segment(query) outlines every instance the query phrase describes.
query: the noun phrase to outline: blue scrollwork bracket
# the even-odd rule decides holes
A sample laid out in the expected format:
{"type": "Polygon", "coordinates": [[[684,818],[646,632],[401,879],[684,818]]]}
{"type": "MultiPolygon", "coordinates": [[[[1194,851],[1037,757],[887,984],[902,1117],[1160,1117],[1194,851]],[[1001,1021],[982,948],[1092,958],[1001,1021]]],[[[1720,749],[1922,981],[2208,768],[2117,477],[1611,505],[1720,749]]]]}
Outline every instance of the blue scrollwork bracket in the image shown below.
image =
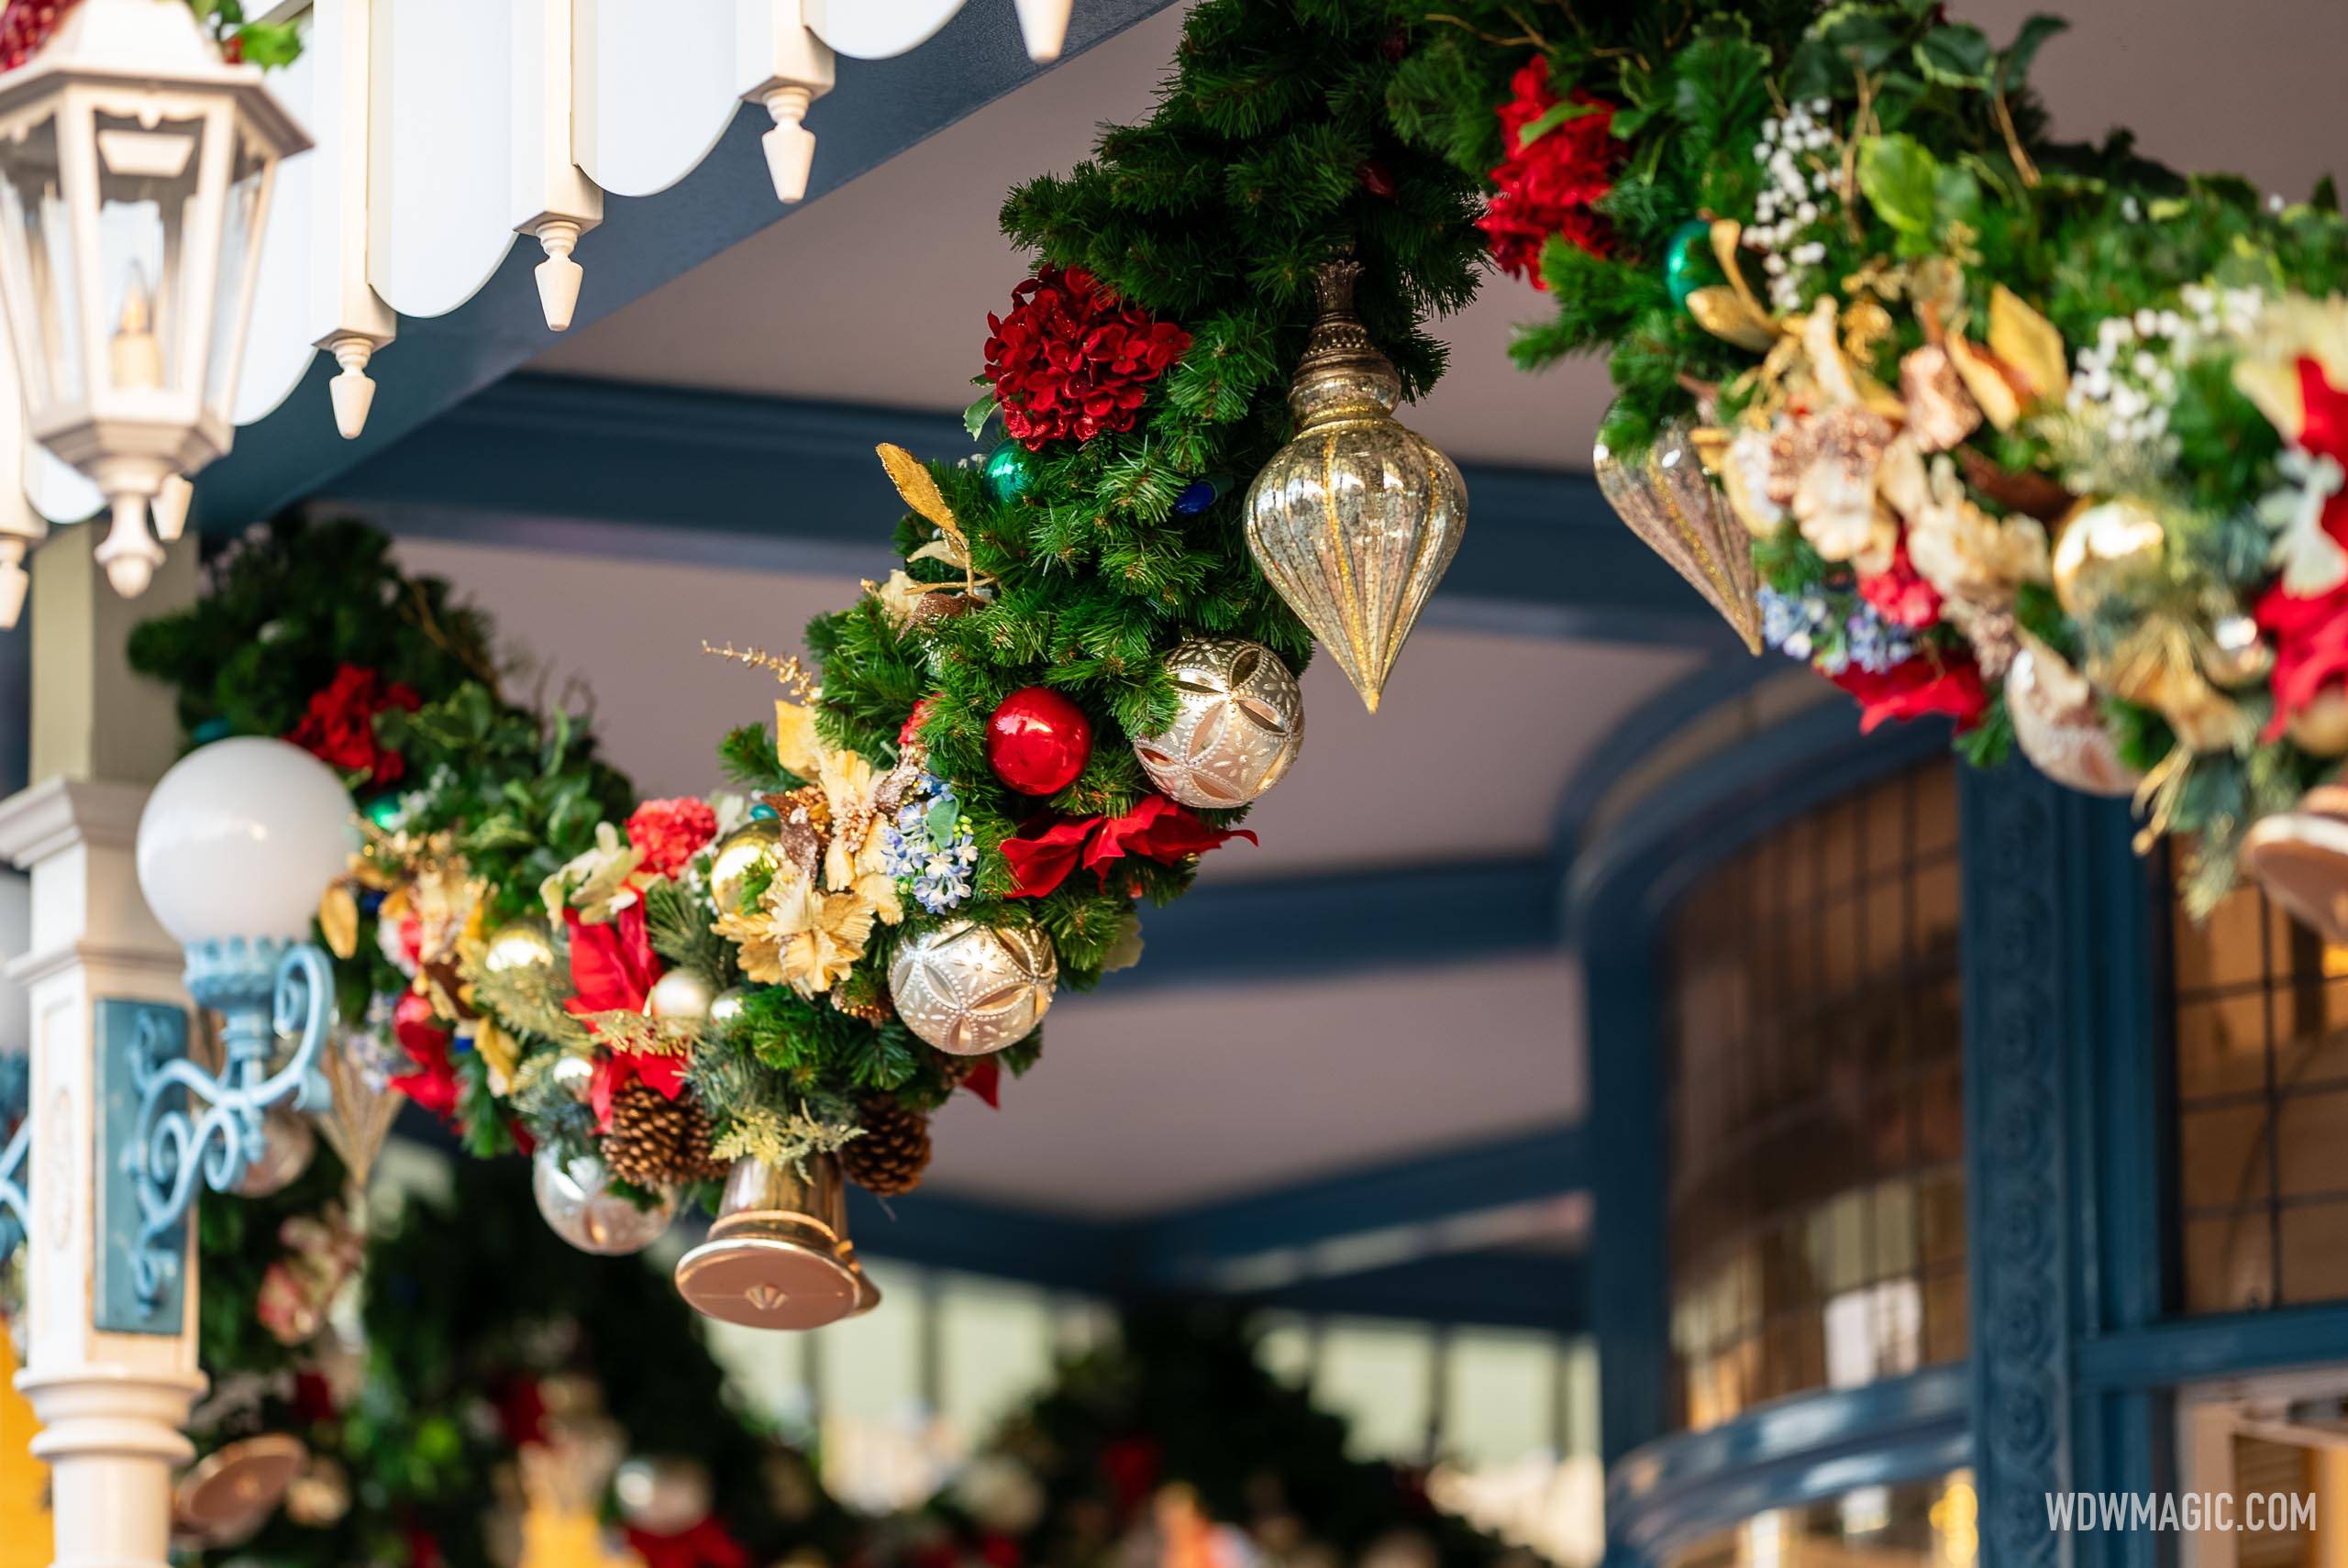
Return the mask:
{"type": "Polygon", "coordinates": [[[166,1004],[110,999],[99,1001],[96,1022],[103,1099],[98,1156],[104,1232],[99,1253],[96,1327],[112,1331],[173,1333],[183,1320],[185,1228],[199,1180],[217,1191],[233,1190],[263,1148],[266,1112],[283,1102],[312,1110],[321,1105],[315,1065],[332,1020],[333,988],[327,959],[316,946],[276,939],[231,938],[190,944],[184,983],[198,1004],[220,1014],[223,1062],[217,1077],[187,1059],[185,1014],[166,1004]]]}

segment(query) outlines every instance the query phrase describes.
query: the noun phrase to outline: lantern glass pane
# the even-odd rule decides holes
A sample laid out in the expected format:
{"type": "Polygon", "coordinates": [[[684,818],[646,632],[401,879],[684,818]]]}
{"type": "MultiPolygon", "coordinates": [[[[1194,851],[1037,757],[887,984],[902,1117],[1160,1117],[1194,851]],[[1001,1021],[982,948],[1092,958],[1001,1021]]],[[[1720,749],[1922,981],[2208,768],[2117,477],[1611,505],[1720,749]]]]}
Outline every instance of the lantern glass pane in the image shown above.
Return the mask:
{"type": "Polygon", "coordinates": [[[0,137],[0,264],[10,275],[11,335],[17,348],[28,403],[42,410],[85,400],[79,282],[69,208],[60,167],[58,125],[53,110],[17,137],[0,137]]]}
{"type": "Polygon", "coordinates": [[[160,118],[149,125],[133,116],[100,112],[94,117],[99,175],[100,277],[109,351],[102,358],[111,387],[117,392],[193,392],[199,368],[190,358],[198,346],[188,341],[185,235],[197,221],[206,124],[202,117],[160,118]]]}
{"type": "Polygon", "coordinates": [[[230,412],[259,259],[268,177],[271,164],[263,149],[239,127],[235,134],[236,151],[225,201],[205,375],[205,405],[225,420],[230,412]]]}

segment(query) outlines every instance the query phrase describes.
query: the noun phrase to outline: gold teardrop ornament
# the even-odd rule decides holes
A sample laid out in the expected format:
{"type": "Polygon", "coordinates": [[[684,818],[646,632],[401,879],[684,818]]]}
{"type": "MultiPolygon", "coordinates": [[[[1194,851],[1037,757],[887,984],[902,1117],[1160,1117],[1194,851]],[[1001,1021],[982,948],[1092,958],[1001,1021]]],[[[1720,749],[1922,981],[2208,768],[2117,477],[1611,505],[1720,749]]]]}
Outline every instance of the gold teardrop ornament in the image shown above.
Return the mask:
{"type": "Polygon", "coordinates": [[[1401,399],[1401,379],[1355,315],[1352,296],[1360,264],[1343,259],[1322,265],[1314,281],[1321,313],[1289,392],[1298,433],[1257,476],[1246,498],[1246,534],[1252,556],[1268,581],[1337,662],[1372,712],[1377,710],[1384,682],[1421,611],[1459,547],[1468,499],[1463,479],[1445,454],[1390,417],[1401,399]]]}
{"type": "Polygon", "coordinates": [[[1759,583],[1748,531],[1732,516],[1700,458],[1696,433],[1676,420],[1659,429],[1655,442],[1643,452],[1614,453],[1601,441],[1594,451],[1594,468],[1601,491],[1625,524],[1703,597],[1736,632],[1750,652],[1758,656],[1763,646],[1757,598],[1759,583]]]}

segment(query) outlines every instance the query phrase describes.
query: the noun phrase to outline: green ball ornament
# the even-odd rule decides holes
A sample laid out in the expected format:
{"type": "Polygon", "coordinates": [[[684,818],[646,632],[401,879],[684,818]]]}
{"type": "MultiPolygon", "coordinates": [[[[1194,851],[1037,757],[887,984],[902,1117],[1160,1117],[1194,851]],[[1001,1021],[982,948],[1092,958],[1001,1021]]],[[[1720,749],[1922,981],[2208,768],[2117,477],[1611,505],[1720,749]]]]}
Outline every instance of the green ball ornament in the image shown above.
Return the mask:
{"type": "Polygon", "coordinates": [[[367,820],[380,829],[390,831],[393,823],[400,814],[403,797],[396,792],[379,795],[366,803],[362,810],[367,820]]]}
{"type": "Polygon", "coordinates": [[[1007,439],[995,446],[983,464],[983,474],[991,492],[999,502],[1006,503],[1015,502],[1032,488],[1035,478],[1028,452],[1017,441],[1007,439]]]}
{"type": "Polygon", "coordinates": [[[1668,293],[1676,306],[1685,309],[1689,298],[1698,289],[1724,282],[1712,250],[1710,220],[1693,217],[1677,227],[1667,243],[1665,255],[1665,276],[1668,293]]]}

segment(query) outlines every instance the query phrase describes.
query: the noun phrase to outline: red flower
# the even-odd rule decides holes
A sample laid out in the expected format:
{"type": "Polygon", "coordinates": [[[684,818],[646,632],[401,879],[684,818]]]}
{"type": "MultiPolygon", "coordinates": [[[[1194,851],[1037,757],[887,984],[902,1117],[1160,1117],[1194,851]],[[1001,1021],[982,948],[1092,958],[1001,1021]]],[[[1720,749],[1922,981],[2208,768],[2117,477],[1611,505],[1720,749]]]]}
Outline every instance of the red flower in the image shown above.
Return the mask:
{"type": "Polygon", "coordinates": [[[1006,316],[990,315],[984,375],[993,389],[1008,434],[1033,451],[1056,439],[1089,440],[1097,434],[1132,429],[1149,384],[1191,347],[1191,334],[1125,303],[1085,271],[1046,264],[1013,291],[1013,306],[1006,316]]]}
{"type": "Polygon", "coordinates": [[[716,814],[711,806],[700,799],[686,797],[642,801],[625,823],[629,845],[644,852],[643,867],[658,875],[673,877],[716,836],[716,814]]]}
{"type": "MultiPolygon", "coordinates": [[[[650,944],[641,903],[622,908],[611,921],[597,925],[582,922],[575,910],[566,910],[574,995],[563,1004],[570,1012],[583,1017],[606,1011],[644,1012],[651,988],[664,971],[650,944]]],[[[684,1091],[682,1055],[607,1050],[597,1062],[590,1084],[590,1102],[600,1131],[608,1131],[616,1093],[630,1081],[642,1081],[673,1101],[684,1091]]]]}
{"type": "Polygon", "coordinates": [[[415,1065],[413,1071],[390,1077],[389,1083],[429,1112],[446,1121],[454,1116],[460,1087],[450,1051],[450,1032],[438,1022],[431,1002],[424,995],[412,991],[402,994],[393,1009],[393,1024],[394,1037],[415,1065]]]}
{"type": "Polygon", "coordinates": [[[4,12],[0,12],[0,71],[13,71],[26,64],[45,45],[66,12],[72,9],[77,0],[8,0],[4,12]]]}
{"type": "Polygon", "coordinates": [[[684,1531],[664,1536],[630,1527],[624,1529],[627,1544],[648,1568],[750,1568],[750,1556],[713,1514],[684,1531]]]}
{"type": "Polygon", "coordinates": [[[342,772],[355,788],[382,787],[396,782],[404,773],[404,760],[399,752],[379,745],[374,733],[374,716],[391,708],[412,712],[422,706],[419,695],[400,682],[384,682],[376,671],[344,663],[328,686],[311,696],[301,721],[283,737],[342,772]]]}
{"type": "Polygon", "coordinates": [[[1488,176],[1497,188],[1479,223],[1501,270],[1546,289],[1539,270],[1540,250],[1552,236],[1561,236],[1577,248],[1598,257],[1608,253],[1613,237],[1611,224],[1592,208],[1611,189],[1622,149],[1611,131],[1614,105],[1576,88],[1569,100],[1585,110],[1556,123],[1527,144],[1523,132],[1563,103],[1550,88],[1548,61],[1537,55],[1516,72],[1511,83],[1512,96],[1499,110],[1505,156],[1488,176]]]}
{"type": "Polygon", "coordinates": [[[1860,596],[1886,620],[1911,630],[1928,627],[1940,620],[1943,602],[1938,591],[1913,569],[1904,539],[1898,544],[1891,566],[1884,572],[1858,578],[1856,586],[1860,596]]]}
{"type": "Polygon", "coordinates": [[[1132,854],[1170,865],[1213,848],[1235,836],[1257,842],[1252,831],[1214,829],[1185,807],[1162,795],[1152,794],[1120,817],[1064,818],[1037,833],[1005,840],[1000,847],[1015,880],[1012,898],[1041,897],[1056,889],[1080,865],[1105,878],[1107,862],[1132,854]]]}
{"type": "MultiPolygon", "coordinates": [[[[2264,738],[2278,739],[2290,721],[2326,690],[2348,680],[2348,582],[2307,599],[2287,594],[2278,583],[2265,592],[2254,607],[2254,620],[2276,642],[2276,658],[2271,679],[2276,705],[2264,738]]],[[[2309,455],[2348,463],[2348,392],[2331,386],[2316,359],[2302,357],[2297,364],[2305,419],[2297,445],[2309,455]]],[[[2321,513],[2320,525],[2334,541],[2348,547],[2348,490],[2331,495],[2321,513]]]]}
{"type": "Polygon", "coordinates": [[[1862,706],[1861,733],[1870,733],[1888,720],[1906,721],[1937,713],[1954,718],[1960,734],[1974,728],[1986,714],[1988,698],[1977,668],[1968,656],[1943,662],[1932,657],[1911,657],[1881,672],[1869,672],[1854,664],[1829,679],[1854,697],[1862,706]]]}

